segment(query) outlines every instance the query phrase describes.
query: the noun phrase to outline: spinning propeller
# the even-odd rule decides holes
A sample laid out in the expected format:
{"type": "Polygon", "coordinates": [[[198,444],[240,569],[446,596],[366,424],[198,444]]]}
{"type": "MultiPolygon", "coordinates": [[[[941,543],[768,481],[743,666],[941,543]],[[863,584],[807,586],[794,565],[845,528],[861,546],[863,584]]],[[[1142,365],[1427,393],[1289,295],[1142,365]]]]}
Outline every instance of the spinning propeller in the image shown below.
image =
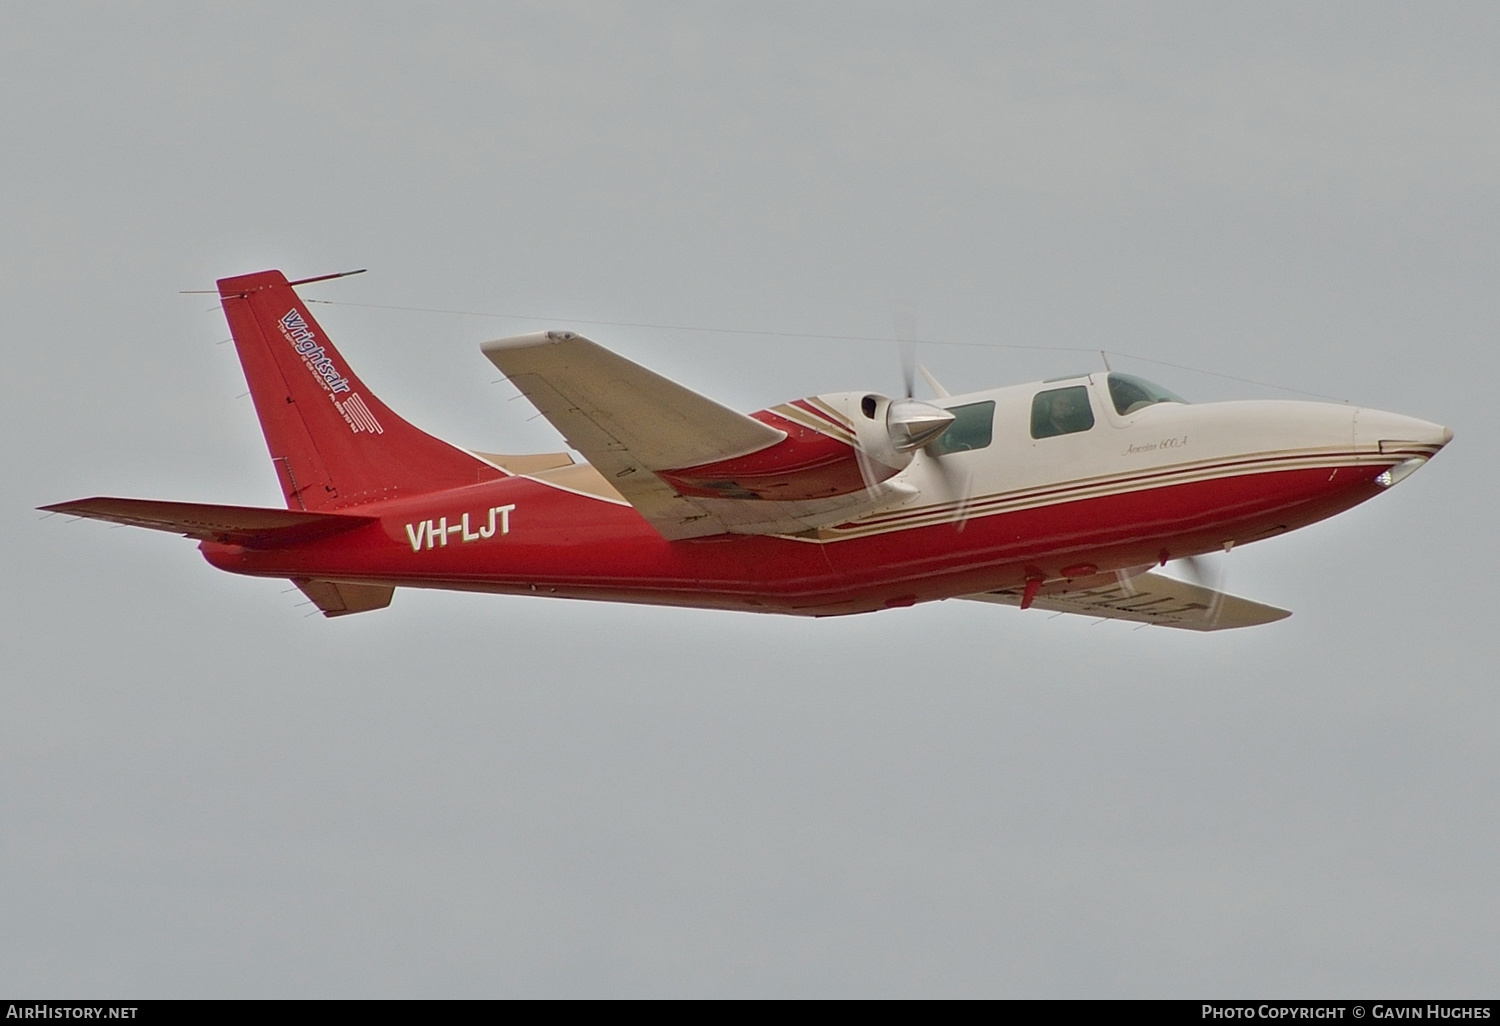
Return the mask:
{"type": "Polygon", "coordinates": [[[1217,626],[1222,610],[1225,596],[1224,583],[1226,578],[1227,556],[1233,543],[1225,544],[1223,556],[1211,557],[1200,555],[1185,557],[1180,560],[1193,583],[1211,592],[1213,596],[1206,614],[1211,626],[1217,626]]]}
{"type": "MultiPolygon", "coordinates": [[[[950,411],[914,398],[916,373],[920,371],[932,390],[941,397],[949,394],[915,361],[916,314],[908,303],[893,304],[892,321],[895,334],[899,340],[903,387],[902,397],[894,399],[873,395],[866,396],[862,403],[862,412],[870,421],[879,417],[883,404],[884,438],[872,440],[875,444],[861,446],[860,457],[867,481],[874,479],[869,470],[871,460],[899,470],[910,465],[918,450],[923,450],[951,427],[957,417],[950,411]]],[[[961,531],[966,525],[971,482],[969,476],[930,450],[924,452],[945,490],[958,504],[957,529],[961,531]]]]}

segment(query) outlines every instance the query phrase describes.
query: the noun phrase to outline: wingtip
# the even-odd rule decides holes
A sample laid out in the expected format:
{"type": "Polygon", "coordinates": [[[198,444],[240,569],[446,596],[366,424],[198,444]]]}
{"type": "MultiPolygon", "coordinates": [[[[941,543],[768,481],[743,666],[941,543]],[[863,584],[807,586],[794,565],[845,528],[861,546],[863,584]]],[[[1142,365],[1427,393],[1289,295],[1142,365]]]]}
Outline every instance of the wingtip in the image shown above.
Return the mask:
{"type": "Polygon", "coordinates": [[[37,511],[53,513],[71,513],[75,508],[97,501],[97,497],[56,503],[36,507],[37,511]]]}
{"type": "Polygon", "coordinates": [[[583,338],[572,331],[554,331],[535,332],[488,341],[480,344],[481,352],[487,355],[513,350],[533,348],[564,343],[583,338]]]}

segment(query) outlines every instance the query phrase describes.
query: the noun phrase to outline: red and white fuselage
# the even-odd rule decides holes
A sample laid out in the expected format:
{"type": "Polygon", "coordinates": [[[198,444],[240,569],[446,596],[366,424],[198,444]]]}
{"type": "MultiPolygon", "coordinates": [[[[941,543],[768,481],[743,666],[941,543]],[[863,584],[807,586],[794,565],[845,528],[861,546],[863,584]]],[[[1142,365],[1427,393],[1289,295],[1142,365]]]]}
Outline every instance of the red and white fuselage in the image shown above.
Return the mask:
{"type": "Polygon", "coordinates": [[[1375,410],[1323,402],[1259,401],[1186,404],[1135,378],[1104,373],[915,402],[857,391],[810,397],[746,417],[570,333],[544,333],[486,344],[484,352],[583,455],[493,456],[458,449],[410,426],[371,394],[327,339],[283,275],[273,271],[220,281],[222,299],[286,499],[286,511],[92,498],[47,508],[195,536],[212,566],[239,574],[293,579],[331,615],[384,606],[393,587],[420,587],[814,615],[855,614],[956,596],[1029,605],[1086,593],[1114,615],[1149,621],[1150,606],[1129,583],[1152,565],[1257,541],[1324,519],[1379,494],[1428,460],[1453,437],[1443,426],[1375,410]]]}
{"type": "MultiPolygon", "coordinates": [[[[945,406],[995,401],[994,441],[983,449],[945,455],[970,478],[966,496],[954,495],[922,455],[889,482],[906,486],[892,501],[859,516],[793,536],[721,534],[669,542],[597,476],[581,485],[577,470],[506,475],[480,484],[358,507],[378,523],[293,549],[262,551],[204,541],[204,556],[219,569],[261,576],[314,577],[394,585],[819,615],[862,612],[1025,585],[1030,577],[1055,582],[1145,566],[1267,538],[1332,516],[1384,491],[1377,479],[1395,467],[1428,459],[1452,437],[1445,428],[1408,417],[1343,405],[1290,401],[1158,404],[1119,417],[1100,393],[1099,375],[1076,380],[1088,389],[1097,419],[1093,430],[1037,440],[1027,431],[1030,399],[1042,385],[1017,386],[944,399],[945,406]]],[[[815,405],[838,409],[841,397],[822,397],[815,405]]]]}

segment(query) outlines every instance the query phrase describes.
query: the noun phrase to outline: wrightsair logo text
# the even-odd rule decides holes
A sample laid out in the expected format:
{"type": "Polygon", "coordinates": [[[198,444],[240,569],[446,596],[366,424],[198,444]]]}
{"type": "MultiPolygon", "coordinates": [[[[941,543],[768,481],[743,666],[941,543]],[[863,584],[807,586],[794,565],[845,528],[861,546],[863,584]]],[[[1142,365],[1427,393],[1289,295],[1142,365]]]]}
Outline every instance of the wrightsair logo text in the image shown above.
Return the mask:
{"type": "Polygon", "coordinates": [[[304,317],[294,308],[277,321],[281,332],[301,358],[304,364],[325,389],[338,412],[354,433],[384,434],[383,428],[358,393],[351,392],[348,379],[343,376],[325,349],[318,344],[316,336],[308,326],[304,317]],[[342,401],[337,397],[341,393],[349,393],[342,401]]]}
{"type": "Polygon", "coordinates": [[[292,309],[279,320],[279,328],[309,369],[323,384],[325,388],[334,393],[348,392],[350,388],[348,380],[342,376],[333,361],[318,343],[315,335],[308,327],[299,311],[292,309]]]}

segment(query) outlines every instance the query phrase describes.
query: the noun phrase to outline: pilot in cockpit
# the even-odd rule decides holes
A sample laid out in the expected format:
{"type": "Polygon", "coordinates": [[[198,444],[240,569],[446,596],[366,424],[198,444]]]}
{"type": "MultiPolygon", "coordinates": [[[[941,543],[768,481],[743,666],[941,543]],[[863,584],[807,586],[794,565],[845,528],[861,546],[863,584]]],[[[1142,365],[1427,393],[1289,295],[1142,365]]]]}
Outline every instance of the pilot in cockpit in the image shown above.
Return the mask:
{"type": "Polygon", "coordinates": [[[1052,398],[1049,421],[1056,434],[1065,434],[1086,430],[1092,426],[1092,417],[1087,405],[1087,398],[1083,388],[1059,390],[1052,398]]]}
{"type": "Polygon", "coordinates": [[[1032,415],[1032,436],[1037,439],[1086,431],[1093,427],[1094,419],[1086,389],[1082,385],[1040,392],[1034,397],[1032,415]]]}

